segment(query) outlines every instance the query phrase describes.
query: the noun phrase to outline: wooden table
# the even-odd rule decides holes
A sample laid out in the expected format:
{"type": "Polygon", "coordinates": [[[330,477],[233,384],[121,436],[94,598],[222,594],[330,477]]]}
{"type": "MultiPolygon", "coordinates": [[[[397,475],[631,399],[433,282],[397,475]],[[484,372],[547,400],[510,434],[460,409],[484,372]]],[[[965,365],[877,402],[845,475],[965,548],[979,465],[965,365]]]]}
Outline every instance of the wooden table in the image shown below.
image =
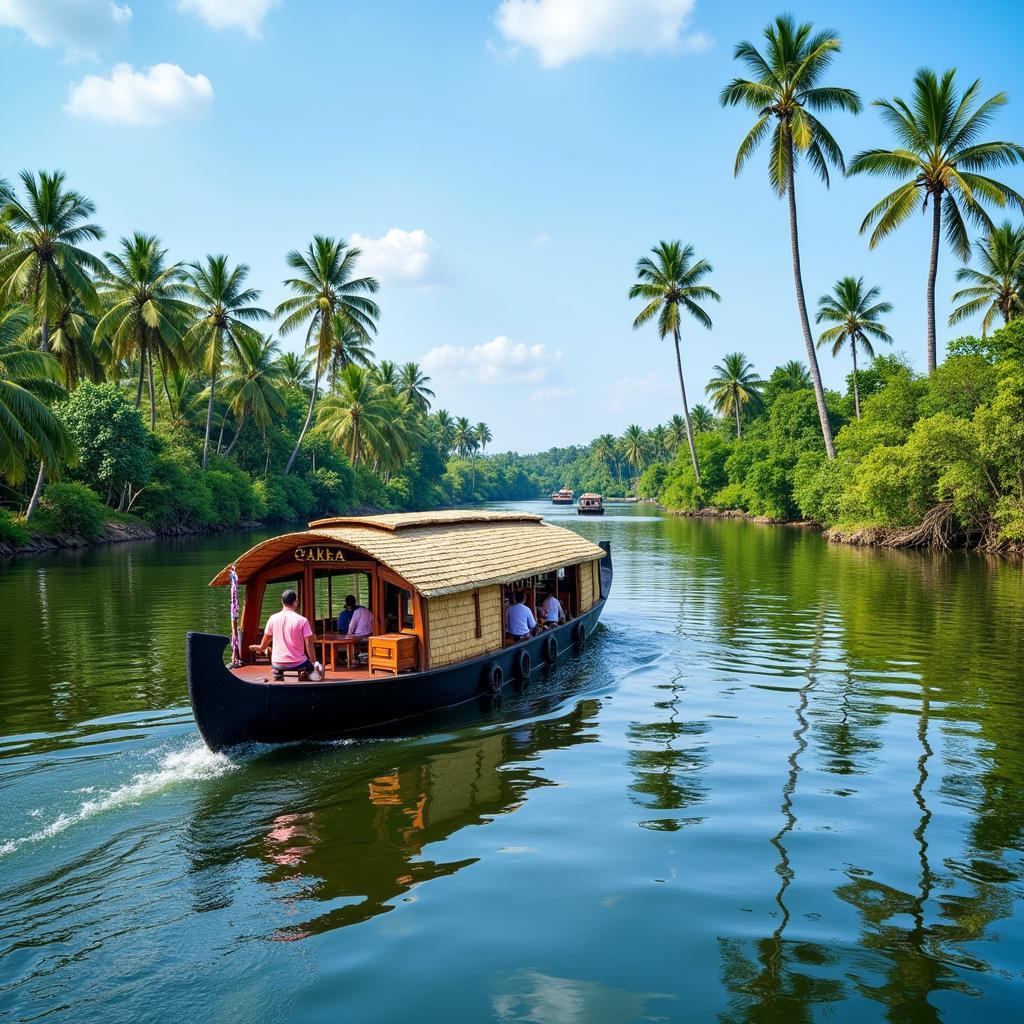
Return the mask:
{"type": "Polygon", "coordinates": [[[326,669],[333,671],[337,669],[337,657],[339,649],[343,649],[346,654],[346,666],[351,667],[354,660],[354,655],[360,645],[369,638],[337,633],[325,633],[314,638],[316,643],[321,644],[323,661],[326,669]]]}

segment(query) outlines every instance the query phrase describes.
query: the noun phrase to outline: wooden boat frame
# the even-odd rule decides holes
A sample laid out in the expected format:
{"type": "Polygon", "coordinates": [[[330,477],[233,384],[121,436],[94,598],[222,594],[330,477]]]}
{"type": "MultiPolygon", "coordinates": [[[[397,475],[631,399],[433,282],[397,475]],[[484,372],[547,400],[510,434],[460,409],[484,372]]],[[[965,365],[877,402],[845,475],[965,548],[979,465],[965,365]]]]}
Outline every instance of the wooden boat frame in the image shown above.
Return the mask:
{"type": "MultiPolygon", "coordinates": [[[[324,520],[312,523],[308,531],[269,539],[245,554],[235,565],[246,591],[240,626],[244,665],[232,669],[225,664],[226,636],[192,632],[186,636],[186,662],[190,699],[199,729],[209,748],[216,750],[244,743],[273,743],[389,733],[422,716],[482,700],[484,708],[507,686],[525,684],[533,670],[583,648],[597,624],[612,583],[610,544],[593,545],[577,534],[542,522],[540,517],[491,513],[443,513],[439,514],[324,520]],[[343,571],[365,573],[372,581],[374,624],[380,626],[382,586],[387,583],[411,593],[411,626],[401,632],[416,636],[420,652],[419,669],[391,676],[373,676],[362,670],[332,673],[321,682],[273,681],[269,665],[255,664],[247,646],[258,639],[263,598],[272,582],[301,578],[303,607],[315,613],[315,576],[323,572],[329,543],[342,548],[343,571]],[[494,610],[492,588],[503,594],[521,580],[551,572],[564,561],[566,577],[572,568],[579,605],[566,623],[517,642],[505,642],[503,605],[496,639],[492,623],[482,630],[480,594],[491,594],[487,609],[494,610]],[[426,566],[407,555],[418,550],[433,548],[461,551],[485,575],[477,581],[469,580],[472,564],[445,578],[445,565],[426,566]],[[453,605],[475,610],[475,620],[452,623],[466,634],[442,641],[431,635],[432,619],[436,628],[453,605]],[[318,545],[324,549],[303,564],[295,559],[296,552],[318,545]],[[490,563],[514,550],[500,579],[490,563]],[[346,557],[356,553],[351,538],[362,539],[365,557],[346,557]],[[391,565],[382,562],[381,552],[397,552],[391,565]],[[396,571],[404,558],[409,567],[403,576],[396,571]],[[583,595],[584,579],[593,592],[583,595]]],[[[225,585],[227,568],[210,585],[225,585]]]]}

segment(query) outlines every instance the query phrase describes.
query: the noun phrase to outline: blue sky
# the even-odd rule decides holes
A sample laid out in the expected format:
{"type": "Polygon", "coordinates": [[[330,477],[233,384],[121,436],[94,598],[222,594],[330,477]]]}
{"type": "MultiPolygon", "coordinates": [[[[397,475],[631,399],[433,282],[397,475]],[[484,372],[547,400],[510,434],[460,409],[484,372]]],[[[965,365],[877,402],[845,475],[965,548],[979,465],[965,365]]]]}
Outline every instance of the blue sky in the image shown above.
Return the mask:
{"type": "MultiPolygon", "coordinates": [[[[730,55],[737,39],[754,39],[782,6],[747,0],[452,0],[436,5],[405,0],[0,0],[0,86],[5,125],[0,174],[12,179],[21,168],[64,168],[73,185],[94,199],[108,248],[133,229],[156,232],[179,260],[222,251],[249,264],[266,306],[283,298],[284,254],[320,232],[358,239],[382,285],[378,356],[425,363],[441,407],[492,424],[494,449],[535,450],[663,421],[679,409],[671,347],[650,328],[634,333],[627,292],[636,259],[661,238],[681,238],[714,264],[713,284],[722,295],[710,334],[694,323],[684,333],[684,362],[691,402],[698,401],[713,365],[725,352],[742,349],[765,375],[780,361],[804,357],[791,278],[786,207],[771,194],[762,153],[734,180],[734,153],[751,120],[745,111],[721,109],[717,94],[736,70],[730,55]]],[[[982,77],[986,95],[1005,89],[1010,98],[991,136],[1024,141],[1024,72],[1019,59],[1024,13],[1018,4],[978,0],[965,19],[962,4],[870,1],[855,6],[806,1],[792,8],[797,17],[837,28],[845,43],[830,79],[857,90],[864,100],[906,93],[918,66],[957,67],[964,82],[982,77]]],[[[928,223],[918,217],[872,252],[857,226],[886,183],[866,178],[834,181],[831,192],[804,173],[797,181],[806,287],[811,305],[842,274],[864,274],[896,308],[888,321],[898,349],[922,366],[928,223]]],[[[830,125],[847,155],[889,140],[870,106],[860,117],[834,115],[830,125]]],[[[943,326],[957,263],[943,251],[937,293],[943,326]]],[[[826,383],[839,387],[848,367],[822,353],[826,383]]],[[[1024,167],[1001,176],[1024,193],[1024,167]]]]}

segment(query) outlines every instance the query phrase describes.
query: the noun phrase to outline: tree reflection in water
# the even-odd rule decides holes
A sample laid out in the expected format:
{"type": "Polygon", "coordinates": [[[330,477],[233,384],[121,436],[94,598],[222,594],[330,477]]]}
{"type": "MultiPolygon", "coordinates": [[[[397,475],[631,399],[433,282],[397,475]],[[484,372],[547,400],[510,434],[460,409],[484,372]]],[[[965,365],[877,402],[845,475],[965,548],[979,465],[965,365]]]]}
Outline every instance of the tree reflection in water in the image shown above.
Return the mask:
{"type": "Polygon", "coordinates": [[[410,899],[409,890],[423,882],[450,875],[476,862],[475,857],[443,861],[424,856],[424,849],[464,829],[518,809],[532,789],[552,783],[530,767],[529,762],[551,751],[595,740],[591,730],[601,705],[599,700],[581,699],[562,716],[459,739],[418,744],[373,744],[325,751],[317,771],[309,772],[310,750],[302,748],[273,752],[250,766],[253,787],[243,795],[211,788],[192,819],[184,842],[191,860],[195,910],[221,908],[233,902],[242,883],[240,859],[259,866],[258,884],[267,886],[292,920],[274,925],[272,937],[286,942],[362,922],[394,909],[397,899],[410,899]],[[303,761],[302,776],[289,772],[289,764],[303,761]]]}

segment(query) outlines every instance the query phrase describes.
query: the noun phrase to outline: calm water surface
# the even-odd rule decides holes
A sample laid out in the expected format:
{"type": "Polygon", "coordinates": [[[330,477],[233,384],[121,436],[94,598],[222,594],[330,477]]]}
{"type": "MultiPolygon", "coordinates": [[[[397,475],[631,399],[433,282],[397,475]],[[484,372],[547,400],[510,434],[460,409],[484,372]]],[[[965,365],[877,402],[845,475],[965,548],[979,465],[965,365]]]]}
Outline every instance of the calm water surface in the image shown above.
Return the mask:
{"type": "Polygon", "coordinates": [[[832,548],[810,533],[738,523],[677,520],[630,507],[593,521],[537,506],[587,536],[612,539],[617,574],[598,639],[494,715],[411,739],[207,753],[187,710],[182,637],[187,628],[225,631],[227,595],[204,584],[255,537],[243,535],[129,546],[20,561],[0,567],[5,666],[0,695],[0,1019],[124,1022],[206,1019],[222,1022],[519,1022],[619,1024],[634,1021],[979,1021],[1019,1019],[1024,1011],[1024,585],[1021,568],[959,554],[940,556],[832,548]]]}

